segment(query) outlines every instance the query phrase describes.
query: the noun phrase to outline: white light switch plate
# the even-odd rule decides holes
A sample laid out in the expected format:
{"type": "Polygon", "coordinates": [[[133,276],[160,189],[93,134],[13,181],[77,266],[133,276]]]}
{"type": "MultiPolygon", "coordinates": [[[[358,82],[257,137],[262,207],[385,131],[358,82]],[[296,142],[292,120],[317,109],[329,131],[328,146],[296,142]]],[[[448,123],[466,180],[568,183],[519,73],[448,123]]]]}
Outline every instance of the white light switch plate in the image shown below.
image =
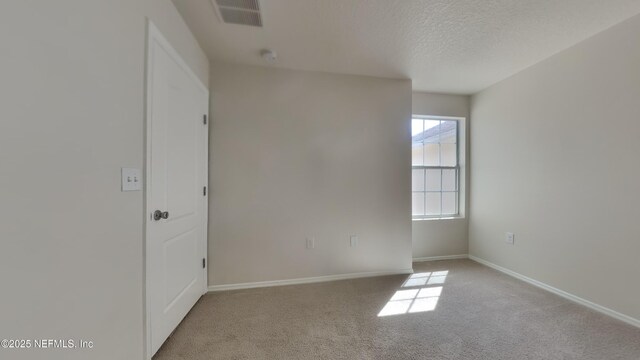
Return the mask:
{"type": "Polygon", "coordinates": [[[514,244],[514,234],[512,233],[506,233],[505,242],[512,245],[514,244]]]}
{"type": "Polygon", "coordinates": [[[350,237],[350,246],[352,247],[356,247],[358,244],[358,236],[353,235],[351,236],[350,237]]]}
{"type": "Polygon", "coordinates": [[[142,174],[140,169],[132,168],[121,168],[121,189],[124,193],[124,191],[138,191],[142,190],[142,174]]]}
{"type": "Polygon", "coordinates": [[[314,249],[315,247],[315,238],[313,237],[309,237],[311,238],[306,238],[306,248],[309,249],[314,249]]]}

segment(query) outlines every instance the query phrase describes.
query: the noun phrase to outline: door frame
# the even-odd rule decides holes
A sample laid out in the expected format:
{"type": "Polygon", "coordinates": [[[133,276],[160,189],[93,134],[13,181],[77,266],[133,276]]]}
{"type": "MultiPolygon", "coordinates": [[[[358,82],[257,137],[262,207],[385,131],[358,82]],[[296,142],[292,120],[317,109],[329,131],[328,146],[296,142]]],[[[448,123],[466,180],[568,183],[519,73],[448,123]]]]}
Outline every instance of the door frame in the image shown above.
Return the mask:
{"type": "MultiPolygon", "coordinates": [[[[196,83],[206,94],[207,102],[207,108],[204,115],[208,116],[209,91],[207,87],[193,71],[150,19],[147,18],[145,56],[144,97],[144,165],[143,174],[145,181],[143,192],[143,241],[143,279],[144,283],[143,294],[143,316],[144,358],[150,360],[152,356],[151,351],[151,328],[150,299],[147,295],[149,291],[149,271],[147,258],[149,242],[148,236],[152,210],[149,195],[150,183],[151,149],[151,111],[152,107],[151,90],[153,85],[151,81],[154,61],[152,47],[154,42],[160,45],[196,83]]],[[[207,194],[204,198],[203,215],[203,237],[200,241],[203,252],[202,256],[207,259],[206,266],[202,269],[204,282],[203,294],[208,291],[208,281],[207,277],[209,265],[208,256],[208,243],[207,239],[208,229],[208,204],[209,192],[208,180],[209,122],[208,120],[203,132],[205,151],[202,167],[207,194]]]]}

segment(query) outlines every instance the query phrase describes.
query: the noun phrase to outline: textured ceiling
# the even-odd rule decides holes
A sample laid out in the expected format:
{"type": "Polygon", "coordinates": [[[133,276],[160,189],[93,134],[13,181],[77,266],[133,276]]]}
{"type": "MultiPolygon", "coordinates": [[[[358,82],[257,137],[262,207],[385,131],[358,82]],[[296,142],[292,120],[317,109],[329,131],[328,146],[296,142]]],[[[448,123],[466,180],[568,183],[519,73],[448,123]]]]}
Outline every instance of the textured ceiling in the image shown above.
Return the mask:
{"type": "Polygon", "coordinates": [[[640,0],[261,0],[264,28],[220,23],[210,0],[172,0],[211,60],[303,70],[413,79],[413,90],[469,94],[479,91],[619,22],[640,12],[640,0]],[[269,48],[278,52],[278,62],[268,65],[259,57],[259,50],[269,48]]]}

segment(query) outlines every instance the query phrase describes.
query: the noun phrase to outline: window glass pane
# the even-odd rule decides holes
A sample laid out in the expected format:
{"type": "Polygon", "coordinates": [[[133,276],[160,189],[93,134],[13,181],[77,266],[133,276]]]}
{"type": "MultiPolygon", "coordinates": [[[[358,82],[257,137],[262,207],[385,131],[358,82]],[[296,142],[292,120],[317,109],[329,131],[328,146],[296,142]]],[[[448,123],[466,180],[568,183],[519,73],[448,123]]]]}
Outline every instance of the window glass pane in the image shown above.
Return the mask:
{"type": "Polygon", "coordinates": [[[453,169],[443,169],[442,180],[442,190],[445,191],[456,191],[457,189],[457,181],[456,177],[457,170],[453,169]]]}
{"type": "Polygon", "coordinates": [[[457,121],[442,121],[440,128],[440,143],[457,143],[457,121]]]}
{"type": "Polygon", "coordinates": [[[423,142],[428,143],[440,143],[440,120],[424,120],[424,132],[421,137],[423,142]]]}
{"type": "Polygon", "coordinates": [[[459,211],[459,169],[446,169],[437,167],[458,167],[458,153],[457,149],[458,135],[458,120],[441,120],[418,117],[412,119],[411,127],[412,135],[412,163],[414,167],[435,167],[431,169],[412,169],[412,204],[414,216],[428,216],[457,215],[459,211]]]}
{"type": "Polygon", "coordinates": [[[440,144],[441,148],[441,162],[442,160],[441,166],[457,166],[457,148],[455,143],[444,143],[440,144]]]}
{"type": "Polygon", "coordinates": [[[413,191],[424,191],[425,189],[425,170],[423,169],[413,169],[412,172],[412,185],[413,191]]]}
{"type": "Polygon", "coordinates": [[[423,151],[424,147],[422,144],[414,144],[412,147],[412,165],[415,166],[420,166],[424,165],[424,149],[423,151]]]}
{"type": "Polygon", "coordinates": [[[426,193],[426,215],[440,215],[441,213],[441,193],[426,193]]]}
{"type": "Polygon", "coordinates": [[[424,144],[424,166],[440,166],[440,144],[424,144]]]}
{"type": "Polygon", "coordinates": [[[446,193],[442,193],[442,214],[452,215],[457,214],[457,193],[453,192],[444,192],[446,193]]]}
{"type": "Polygon", "coordinates": [[[424,193],[413,193],[412,204],[412,211],[413,215],[425,215],[424,193]]]}
{"type": "Polygon", "coordinates": [[[421,119],[412,119],[412,126],[411,124],[412,130],[412,137],[413,137],[423,132],[423,125],[424,121],[421,119]]]}
{"type": "Polygon", "coordinates": [[[426,190],[429,191],[441,191],[441,170],[439,169],[427,169],[426,172],[426,190]]]}

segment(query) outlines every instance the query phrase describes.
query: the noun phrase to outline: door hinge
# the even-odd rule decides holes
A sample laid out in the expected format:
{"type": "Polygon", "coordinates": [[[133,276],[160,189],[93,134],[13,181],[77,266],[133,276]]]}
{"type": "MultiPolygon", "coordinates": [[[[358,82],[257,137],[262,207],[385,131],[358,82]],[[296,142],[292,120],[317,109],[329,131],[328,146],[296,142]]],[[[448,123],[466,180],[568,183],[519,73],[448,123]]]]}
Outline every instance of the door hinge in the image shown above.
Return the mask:
{"type": "Polygon", "coordinates": [[[206,268],[206,260],[204,257],[202,260],[202,265],[203,269],[206,268]]]}
{"type": "Polygon", "coordinates": [[[207,194],[207,188],[205,185],[203,188],[203,196],[206,196],[207,194]]]}
{"type": "Polygon", "coordinates": [[[203,124],[206,125],[207,123],[207,116],[205,113],[203,116],[203,124]]]}

